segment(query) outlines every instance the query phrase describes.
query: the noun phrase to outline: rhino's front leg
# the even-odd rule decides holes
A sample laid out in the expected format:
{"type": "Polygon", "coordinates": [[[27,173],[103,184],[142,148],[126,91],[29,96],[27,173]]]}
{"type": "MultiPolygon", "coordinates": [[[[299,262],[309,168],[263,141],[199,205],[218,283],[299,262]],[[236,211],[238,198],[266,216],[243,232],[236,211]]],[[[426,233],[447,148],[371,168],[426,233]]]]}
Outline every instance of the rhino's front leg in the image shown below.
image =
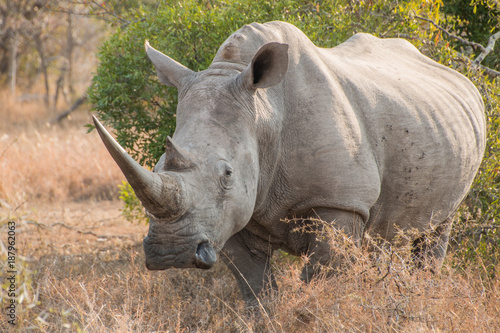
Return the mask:
{"type": "MultiPolygon", "coordinates": [[[[322,271],[323,266],[327,266],[333,268],[333,272],[344,263],[353,259],[339,254],[332,250],[329,237],[321,237],[325,225],[319,224],[315,226],[318,230],[307,235],[307,255],[309,259],[302,271],[301,276],[301,280],[308,282],[322,271]]],[[[320,219],[323,223],[331,225],[334,228],[343,232],[346,236],[351,238],[356,244],[360,244],[364,227],[364,223],[362,218],[358,213],[341,210],[320,208],[314,209],[309,218],[320,219]]]]}
{"type": "Polygon", "coordinates": [[[269,292],[273,289],[277,289],[277,285],[271,270],[270,260],[273,252],[273,249],[270,243],[243,229],[243,230],[234,235],[227,241],[222,250],[221,257],[226,264],[231,270],[236,278],[240,290],[244,299],[249,307],[255,307],[259,304],[257,297],[264,292],[269,292]]]}

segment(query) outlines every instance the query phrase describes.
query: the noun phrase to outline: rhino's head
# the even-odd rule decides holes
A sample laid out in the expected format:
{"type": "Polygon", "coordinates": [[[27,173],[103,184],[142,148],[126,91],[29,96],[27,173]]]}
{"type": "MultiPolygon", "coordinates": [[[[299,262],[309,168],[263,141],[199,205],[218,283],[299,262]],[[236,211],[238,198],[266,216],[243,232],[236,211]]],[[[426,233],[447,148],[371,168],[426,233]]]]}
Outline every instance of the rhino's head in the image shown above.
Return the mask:
{"type": "Polygon", "coordinates": [[[177,87],[179,91],[179,101],[177,111],[177,124],[174,139],[168,138],[165,152],[152,172],[143,168],[127,154],[94,117],[94,123],[107,148],[123,172],[144,206],[150,218],[149,232],[143,241],[148,269],[156,270],[174,267],[182,268],[187,267],[209,268],[217,261],[217,253],[231,236],[245,227],[253,213],[256,200],[259,177],[259,155],[255,133],[256,101],[256,90],[278,84],[286,72],[288,64],[287,45],[275,43],[266,44],[257,53],[250,64],[243,71],[229,72],[220,71],[195,73],[153,48],[146,41],[146,52],[155,65],[160,81],[165,84],[177,87]]]}

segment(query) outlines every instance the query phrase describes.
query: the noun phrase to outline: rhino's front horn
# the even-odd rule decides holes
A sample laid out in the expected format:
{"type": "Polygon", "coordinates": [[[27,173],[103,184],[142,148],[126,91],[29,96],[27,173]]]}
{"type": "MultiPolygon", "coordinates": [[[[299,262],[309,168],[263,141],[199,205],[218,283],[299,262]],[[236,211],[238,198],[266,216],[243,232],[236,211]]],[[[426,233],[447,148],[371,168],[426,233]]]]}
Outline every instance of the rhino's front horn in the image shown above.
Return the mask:
{"type": "Polygon", "coordinates": [[[100,136],[107,149],[115,161],[122,171],[138,197],[148,212],[158,218],[173,219],[182,214],[184,192],[182,182],[178,177],[171,173],[165,173],[159,174],[146,170],[129,155],[114,139],[102,125],[93,115],[93,121],[100,136]]]}

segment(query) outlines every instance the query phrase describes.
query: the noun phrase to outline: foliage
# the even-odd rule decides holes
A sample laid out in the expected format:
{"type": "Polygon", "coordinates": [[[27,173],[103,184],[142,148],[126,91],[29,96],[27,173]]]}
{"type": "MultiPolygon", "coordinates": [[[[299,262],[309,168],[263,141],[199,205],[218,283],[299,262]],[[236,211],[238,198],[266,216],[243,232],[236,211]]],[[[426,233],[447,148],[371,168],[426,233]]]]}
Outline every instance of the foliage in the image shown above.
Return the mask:
{"type": "Polygon", "coordinates": [[[459,264],[463,266],[474,264],[481,264],[487,277],[494,279],[500,274],[500,234],[500,165],[499,161],[500,153],[500,117],[499,113],[500,107],[500,87],[498,79],[494,80],[484,77],[477,73],[474,76],[471,72],[471,78],[484,98],[488,128],[487,143],[484,159],[467,198],[460,208],[460,218],[455,225],[452,245],[455,249],[455,257],[459,260],[459,264]]]}
{"type": "MultiPolygon", "coordinates": [[[[458,266],[481,262],[490,267],[485,270],[490,278],[494,276],[500,253],[500,239],[499,230],[500,206],[498,202],[500,186],[500,169],[498,161],[500,145],[500,121],[497,113],[500,108],[500,88],[498,82],[472,70],[470,66],[471,60],[456,43],[432,24],[417,17],[428,18],[456,33],[463,33],[477,42],[486,43],[487,37],[498,24],[497,8],[492,2],[482,1],[425,1],[359,1],[337,0],[316,2],[301,0],[272,1],[266,0],[242,0],[233,2],[197,0],[186,0],[172,3],[161,2],[156,10],[135,12],[136,20],[120,29],[102,46],[99,56],[101,62],[89,93],[94,109],[105,123],[115,128],[118,141],[140,162],[152,167],[163,153],[165,139],[175,128],[176,90],[161,85],[156,78],[154,68],[144,52],[143,45],[146,38],[155,47],[195,71],[207,68],[218,47],[230,34],[245,24],[257,21],[283,20],[295,24],[318,46],[333,47],[344,41],[357,32],[368,32],[380,37],[403,37],[409,40],[424,54],[467,75],[476,85],[484,97],[489,126],[488,145],[484,161],[472,188],[470,197],[462,204],[453,243],[462,245],[455,258],[458,266]],[[470,16],[469,11],[476,13],[481,10],[482,16],[470,16]]],[[[495,59],[494,55],[486,59],[491,62],[495,59]]]]}
{"type": "Polygon", "coordinates": [[[119,199],[123,201],[124,207],[122,213],[127,220],[131,222],[137,221],[139,222],[148,220],[145,214],[141,204],[134,191],[130,184],[123,180],[121,185],[118,185],[119,189],[119,199]]]}
{"type": "MultiPolygon", "coordinates": [[[[457,35],[464,37],[471,41],[486,45],[490,36],[496,31],[500,30],[500,5],[499,1],[485,0],[444,0],[442,9],[447,25],[451,26],[457,35]]],[[[500,48],[497,47],[485,60],[483,65],[500,70],[500,48]]],[[[452,41],[455,49],[460,50],[466,49],[460,42],[452,41]]],[[[479,51],[475,49],[476,57],[479,51]]]]}

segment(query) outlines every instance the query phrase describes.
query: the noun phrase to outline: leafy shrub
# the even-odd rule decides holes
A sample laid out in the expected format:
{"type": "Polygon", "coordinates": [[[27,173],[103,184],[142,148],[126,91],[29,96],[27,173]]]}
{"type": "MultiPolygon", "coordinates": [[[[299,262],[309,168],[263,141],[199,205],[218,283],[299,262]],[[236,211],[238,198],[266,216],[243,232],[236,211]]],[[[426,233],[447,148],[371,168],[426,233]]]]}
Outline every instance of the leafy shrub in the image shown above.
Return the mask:
{"type": "Polygon", "coordinates": [[[142,206],[133,189],[129,183],[123,180],[121,185],[118,185],[119,189],[119,199],[124,203],[124,207],[122,213],[127,220],[131,222],[138,221],[136,222],[146,221],[147,217],[142,206]]]}
{"type": "MultiPolygon", "coordinates": [[[[486,46],[490,37],[496,30],[500,29],[500,4],[498,1],[486,0],[444,0],[442,9],[447,25],[452,26],[458,36],[466,37],[468,40],[476,42],[486,46]]],[[[500,70],[500,48],[497,47],[483,63],[485,65],[500,70]]],[[[457,51],[474,52],[476,57],[480,50],[469,50],[461,43],[457,41],[453,41],[453,46],[457,51]]]]}
{"type": "Polygon", "coordinates": [[[488,128],[487,142],[484,159],[467,198],[460,208],[458,221],[456,221],[453,233],[452,245],[458,265],[467,266],[479,264],[483,266],[485,276],[494,279],[500,274],[500,225],[500,166],[499,162],[500,150],[500,117],[498,113],[500,109],[500,87],[498,83],[498,79],[494,80],[477,74],[470,77],[478,88],[484,99],[488,128]]]}

